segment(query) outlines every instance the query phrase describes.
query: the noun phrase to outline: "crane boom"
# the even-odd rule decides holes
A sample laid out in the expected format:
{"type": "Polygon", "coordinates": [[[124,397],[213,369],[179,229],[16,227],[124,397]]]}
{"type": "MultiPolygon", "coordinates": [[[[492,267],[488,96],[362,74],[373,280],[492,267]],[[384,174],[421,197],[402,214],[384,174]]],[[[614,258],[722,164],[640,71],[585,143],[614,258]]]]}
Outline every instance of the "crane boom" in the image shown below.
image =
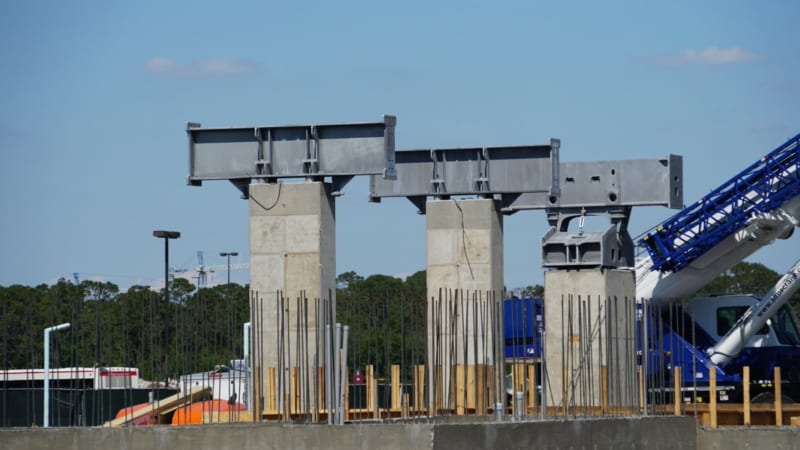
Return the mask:
{"type": "Polygon", "coordinates": [[[714,190],[706,196],[644,234],[639,243],[647,252],[647,256],[637,261],[636,272],[637,297],[650,299],[651,303],[680,300],[689,297],[722,273],[776,239],[788,239],[800,222],[800,134],[798,134],[714,190]]]}
{"type": "Polygon", "coordinates": [[[746,226],[754,215],[770,213],[800,195],[800,177],[797,172],[800,167],[800,133],[786,142],[702,198],[647,233],[641,241],[653,260],[652,270],[677,272],[705,254],[726,238],[746,226]]]}
{"type": "Polygon", "coordinates": [[[798,260],[791,269],[784,274],[767,294],[759,301],[750,307],[718,343],[707,350],[713,363],[724,366],[739,354],[744,346],[767,322],[789,299],[800,287],[800,260],[798,260]]]}

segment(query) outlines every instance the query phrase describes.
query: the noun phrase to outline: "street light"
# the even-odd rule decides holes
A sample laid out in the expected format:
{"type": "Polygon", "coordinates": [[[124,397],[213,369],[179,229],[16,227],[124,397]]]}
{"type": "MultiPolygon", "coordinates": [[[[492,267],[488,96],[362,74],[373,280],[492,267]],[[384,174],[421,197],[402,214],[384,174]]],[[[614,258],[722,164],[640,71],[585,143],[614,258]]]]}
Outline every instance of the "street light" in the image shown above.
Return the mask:
{"type": "Polygon", "coordinates": [[[238,252],[220,252],[220,256],[223,257],[227,257],[227,284],[230,285],[230,257],[233,256],[238,256],[238,252]]]}
{"type": "Polygon", "coordinates": [[[65,329],[70,327],[70,323],[68,322],[46,328],[44,331],[44,391],[43,409],[44,417],[43,427],[49,427],[49,381],[50,359],[50,336],[51,332],[65,329]]]}
{"type": "MultiPolygon", "coordinates": [[[[164,265],[165,283],[164,289],[165,305],[169,304],[169,250],[169,239],[177,239],[181,236],[180,232],[175,231],[157,230],[153,230],[153,236],[157,238],[163,238],[165,245],[165,261],[164,265]]],[[[150,393],[151,401],[154,400],[154,392],[152,389],[150,393]]],[[[151,343],[155,348],[155,342],[154,338],[151,334],[151,343]]],[[[151,302],[151,315],[152,313],[152,304],[151,302]]]]}
{"type": "Polygon", "coordinates": [[[152,235],[157,238],[163,238],[165,245],[165,263],[164,267],[165,279],[165,298],[168,304],[169,300],[169,262],[169,239],[177,239],[181,236],[180,232],[175,231],[155,230],[152,235]]]}

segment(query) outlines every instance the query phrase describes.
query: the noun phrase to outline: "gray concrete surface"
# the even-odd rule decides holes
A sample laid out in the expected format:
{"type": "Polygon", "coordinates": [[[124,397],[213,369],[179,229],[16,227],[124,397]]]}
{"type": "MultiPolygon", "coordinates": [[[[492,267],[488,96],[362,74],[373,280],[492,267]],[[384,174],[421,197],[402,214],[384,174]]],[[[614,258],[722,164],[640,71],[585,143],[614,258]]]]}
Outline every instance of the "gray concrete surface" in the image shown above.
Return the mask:
{"type": "MultiPolygon", "coordinates": [[[[330,193],[330,185],[318,182],[294,183],[254,183],[250,185],[250,288],[259,294],[259,303],[251,312],[254,340],[250,347],[256,361],[256,368],[261,374],[261,385],[265,393],[269,391],[267,368],[279,368],[279,342],[296,343],[299,335],[306,339],[308,351],[299,361],[312,368],[316,349],[318,323],[322,323],[321,318],[315,317],[314,299],[329,299],[333,304],[333,317],[335,317],[335,282],[336,278],[335,253],[335,202],[330,193]],[[309,300],[308,311],[299,310],[296,300],[303,292],[309,300]],[[280,290],[288,301],[282,309],[277,307],[277,294],[280,290]],[[297,328],[299,314],[301,324],[307,324],[308,333],[297,328]]],[[[293,348],[283,348],[283,369],[278,374],[288,378],[297,358],[293,348]]],[[[287,392],[277,392],[277,401],[281,404],[287,392]]],[[[289,386],[288,379],[284,379],[280,386],[289,386]]],[[[299,373],[306,373],[302,366],[299,373]]]]}
{"type": "Polygon", "coordinates": [[[427,327],[428,367],[433,369],[427,374],[427,386],[436,388],[428,390],[428,402],[443,408],[460,408],[459,401],[464,398],[465,390],[473,394],[475,390],[458,383],[454,391],[450,386],[456,366],[465,366],[468,373],[482,373],[482,366],[496,364],[494,336],[502,336],[502,331],[492,327],[488,310],[502,311],[503,289],[503,219],[498,203],[490,199],[471,199],[467,200],[431,200],[426,203],[426,233],[428,320],[427,327]]]}
{"type": "Polygon", "coordinates": [[[549,384],[547,404],[551,406],[571,405],[576,406],[600,407],[603,403],[602,393],[606,392],[608,406],[638,407],[638,399],[635,368],[635,283],[633,271],[619,270],[582,269],[578,270],[552,270],[545,273],[545,323],[546,333],[544,355],[549,384]],[[601,384],[607,376],[607,387],[601,384]]]}
{"type": "Polygon", "coordinates": [[[614,418],[529,422],[462,425],[439,425],[434,428],[432,449],[436,450],[453,449],[565,449],[575,450],[582,449],[626,449],[671,450],[696,448],[696,427],[693,419],[686,417],[661,417],[657,418],[614,418]]]}
{"type": "Polygon", "coordinates": [[[429,298],[438,296],[440,289],[462,289],[466,291],[493,291],[502,293],[503,285],[503,217],[496,202],[490,199],[475,199],[471,200],[434,200],[426,202],[426,229],[427,281],[429,298]]]}
{"type": "Polygon", "coordinates": [[[769,449],[800,450],[800,427],[760,427],[754,428],[738,427],[736,428],[726,428],[714,430],[702,429],[698,430],[698,450],[765,450],[769,449]]]}
{"type": "MultiPolygon", "coordinates": [[[[211,449],[220,450],[291,449],[496,449],[534,448],[539,449],[599,449],[614,448],[637,449],[696,449],[697,432],[694,420],[687,417],[664,417],[660,418],[617,418],[561,421],[454,424],[401,423],[385,424],[352,424],[343,426],[258,424],[179,427],[166,426],[119,429],[96,428],[0,429],[0,448],[11,450],[59,449],[64,450],[103,449],[145,450],[156,449],[183,450],[211,449]]],[[[759,448],[778,448],[767,445],[759,448]]]]}

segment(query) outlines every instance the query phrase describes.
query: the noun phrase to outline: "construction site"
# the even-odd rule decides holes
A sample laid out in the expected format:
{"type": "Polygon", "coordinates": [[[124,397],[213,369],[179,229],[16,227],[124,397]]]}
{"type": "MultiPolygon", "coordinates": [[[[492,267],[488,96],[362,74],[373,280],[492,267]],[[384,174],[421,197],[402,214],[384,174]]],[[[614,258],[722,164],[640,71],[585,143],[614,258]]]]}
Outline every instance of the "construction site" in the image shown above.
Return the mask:
{"type": "MultiPolygon", "coordinates": [[[[226,284],[192,293],[188,283],[167,280],[163,291],[93,292],[97,299],[88,310],[79,283],[62,282],[45,299],[46,318],[19,310],[25,336],[6,332],[1,347],[5,366],[0,375],[0,441],[15,449],[200,447],[231,448],[688,448],[800,448],[800,323],[791,305],[800,287],[800,260],[775,277],[766,293],[711,295],[701,290],[766,245],[781,246],[800,257],[794,231],[800,224],[800,135],[753,153],[764,155],[701,198],[684,199],[683,157],[671,154],[659,158],[561,162],[561,140],[519,146],[395,149],[396,117],[387,115],[377,122],[217,128],[188,123],[189,190],[216,181],[230,181],[249,205],[249,286],[226,284]],[[368,177],[371,203],[410,200],[409,213],[425,215],[426,268],[404,280],[336,273],[336,200],[353,177],[368,177]],[[539,248],[544,276],[544,295],[519,295],[505,290],[503,259],[504,217],[541,209],[550,227],[539,248]],[[647,206],[674,209],[672,217],[645,230],[628,230],[632,209],[647,206]],[[40,341],[44,329],[43,354],[29,342],[40,341]]],[[[169,240],[181,236],[158,230],[168,260],[169,240]]],[[[2,329],[12,329],[7,309],[2,329]]]]}

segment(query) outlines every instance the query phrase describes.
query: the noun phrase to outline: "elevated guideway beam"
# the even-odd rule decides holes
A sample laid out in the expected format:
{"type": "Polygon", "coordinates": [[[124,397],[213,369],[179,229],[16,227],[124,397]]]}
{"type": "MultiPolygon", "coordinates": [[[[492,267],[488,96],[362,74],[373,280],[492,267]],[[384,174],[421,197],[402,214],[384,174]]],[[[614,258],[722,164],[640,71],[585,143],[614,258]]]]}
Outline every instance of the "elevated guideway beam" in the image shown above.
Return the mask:
{"type": "Polygon", "coordinates": [[[659,205],[675,209],[683,205],[682,172],[682,157],[678,155],[668,155],[662,158],[607,161],[575,162],[561,162],[558,169],[560,197],[547,196],[536,192],[522,194],[504,208],[504,213],[513,213],[521,210],[544,209],[551,227],[542,239],[542,259],[544,267],[559,268],[614,267],[634,267],[635,246],[627,230],[628,221],[633,207],[659,205]],[[585,231],[580,224],[586,216],[602,216],[609,219],[610,225],[606,231],[585,231]],[[569,230],[570,224],[578,218],[579,224],[578,230],[569,230]]]}
{"type": "Polygon", "coordinates": [[[425,203],[428,198],[448,199],[454,196],[475,196],[479,198],[494,198],[500,200],[502,205],[509,205],[523,193],[536,193],[556,203],[559,195],[558,175],[560,140],[552,138],[549,144],[532,145],[399,150],[395,152],[396,179],[387,179],[376,176],[370,178],[370,202],[378,202],[387,197],[405,197],[415,205],[422,215],[427,211],[425,203]]]}
{"type": "Polygon", "coordinates": [[[345,184],[358,175],[378,175],[386,179],[395,179],[395,135],[396,117],[386,114],[382,122],[337,124],[204,128],[199,123],[189,123],[186,130],[189,138],[189,185],[200,186],[204,180],[230,180],[242,193],[245,199],[248,195],[247,187],[252,181],[271,182],[286,178],[302,178],[319,181],[329,176],[332,180],[334,194],[340,193],[345,184]]]}

